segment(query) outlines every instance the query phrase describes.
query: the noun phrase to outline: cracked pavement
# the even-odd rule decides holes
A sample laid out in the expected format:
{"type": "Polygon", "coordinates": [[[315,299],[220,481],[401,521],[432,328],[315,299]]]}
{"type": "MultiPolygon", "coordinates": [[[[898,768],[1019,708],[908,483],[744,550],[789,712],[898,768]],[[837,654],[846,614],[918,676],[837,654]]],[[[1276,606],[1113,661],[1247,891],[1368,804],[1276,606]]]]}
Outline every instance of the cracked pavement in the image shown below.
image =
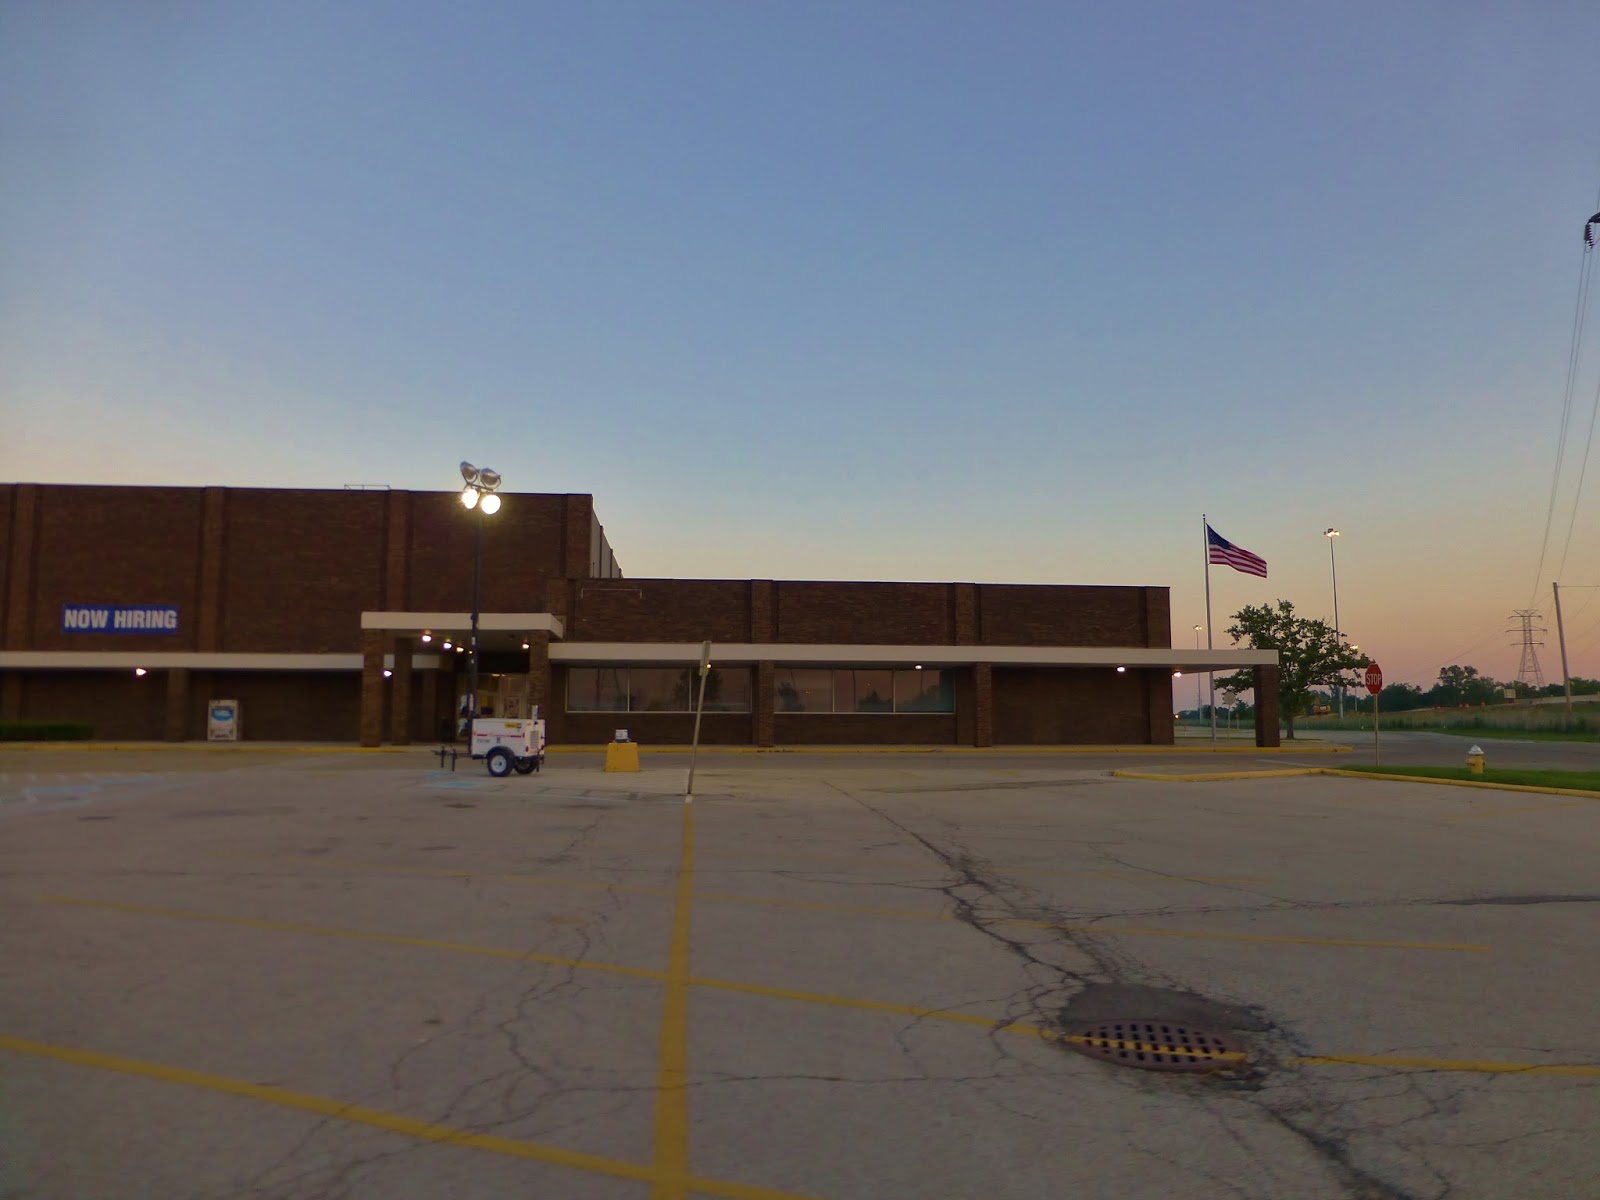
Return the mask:
{"type": "MultiPolygon", "coordinates": [[[[753,1197],[1145,1197],[1447,1200],[1588,1196],[1600,1171],[1600,1029],[1593,1017],[1600,948],[1593,926],[1600,803],[1549,809],[1548,797],[1320,777],[1181,784],[1111,779],[1096,759],[1048,755],[707,756],[697,772],[687,1051],[690,1172],[753,1197]],[[1248,1064],[1209,1075],[1155,1074],[1093,1062],[1048,1036],[1071,1023],[1116,1017],[1159,1018],[1233,1032],[1249,1050],[1248,1064]]],[[[666,968],[680,858],[682,760],[648,755],[643,773],[605,776],[594,757],[554,756],[543,774],[494,782],[469,766],[442,773],[421,748],[409,755],[149,755],[111,767],[64,752],[9,765],[46,802],[0,807],[0,1037],[86,1052],[82,1063],[0,1045],[0,1199],[301,1200],[475,1196],[647,1197],[649,1181],[496,1150],[496,1138],[651,1169],[666,968]],[[483,1137],[454,1144],[355,1119],[346,1104],[483,1137]],[[272,1098],[289,1092],[332,1102],[304,1112],[272,1098]],[[143,1077],[111,1059],[159,1065],[143,1077]]]]}

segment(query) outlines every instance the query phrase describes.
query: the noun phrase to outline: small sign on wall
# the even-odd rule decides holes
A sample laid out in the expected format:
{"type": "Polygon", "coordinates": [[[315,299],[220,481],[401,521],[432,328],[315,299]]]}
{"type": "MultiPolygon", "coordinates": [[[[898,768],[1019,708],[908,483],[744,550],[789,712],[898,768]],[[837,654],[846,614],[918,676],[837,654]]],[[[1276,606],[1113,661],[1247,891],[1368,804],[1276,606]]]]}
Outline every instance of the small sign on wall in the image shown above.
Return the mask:
{"type": "Polygon", "coordinates": [[[237,741],[240,737],[240,711],[238,702],[234,700],[221,700],[213,699],[208,703],[207,720],[207,737],[209,741],[237,741]]]}
{"type": "Polygon", "coordinates": [[[124,633],[175,634],[179,628],[179,609],[174,606],[116,606],[67,604],[62,607],[61,630],[67,633],[124,633]]]}

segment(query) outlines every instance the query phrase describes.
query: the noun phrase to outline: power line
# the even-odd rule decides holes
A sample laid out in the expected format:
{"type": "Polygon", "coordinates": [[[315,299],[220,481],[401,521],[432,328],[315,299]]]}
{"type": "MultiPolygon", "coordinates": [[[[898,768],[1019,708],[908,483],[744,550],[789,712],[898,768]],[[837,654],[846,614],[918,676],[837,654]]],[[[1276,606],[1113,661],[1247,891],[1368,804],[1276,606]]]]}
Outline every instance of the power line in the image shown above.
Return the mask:
{"type": "Polygon", "coordinates": [[[1578,288],[1575,302],[1557,445],[1540,553],[1531,595],[1537,596],[1547,555],[1559,492],[1559,487],[1581,359],[1593,272],[1593,258],[1586,225],[1584,244],[1580,259],[1578,288]]]}

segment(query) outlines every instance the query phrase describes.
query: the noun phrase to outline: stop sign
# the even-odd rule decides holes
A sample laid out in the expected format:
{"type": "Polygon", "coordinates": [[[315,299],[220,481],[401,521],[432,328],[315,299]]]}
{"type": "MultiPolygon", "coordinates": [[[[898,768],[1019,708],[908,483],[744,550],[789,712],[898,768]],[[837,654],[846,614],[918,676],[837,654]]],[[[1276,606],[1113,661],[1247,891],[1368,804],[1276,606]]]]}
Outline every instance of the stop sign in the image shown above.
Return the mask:
{"type": "Polygon", "coordinates": [[[1366,668],[1365,677],[1365,683],[1368,691],[1376,696],[1383,688],[1383,677],[1381,669],[1377,663],[1372,663],[1366,668]]]}

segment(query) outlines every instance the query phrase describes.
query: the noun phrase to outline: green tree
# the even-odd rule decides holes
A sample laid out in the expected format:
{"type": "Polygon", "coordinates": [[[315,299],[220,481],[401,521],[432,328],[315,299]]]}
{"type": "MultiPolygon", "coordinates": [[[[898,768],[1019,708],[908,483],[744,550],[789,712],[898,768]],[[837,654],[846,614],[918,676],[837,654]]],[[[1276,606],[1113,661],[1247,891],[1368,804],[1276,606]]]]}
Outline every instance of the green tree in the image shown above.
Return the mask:
{"type": "Polygon", "coordinates": [[[1380,710],[1386,712],[1395,712],[1411,710],[1425,707],[1427,703],[1427,696],[1421,688],[1415,685],[1402,683],[1385,684],[1379,697],[1380,710]]]}
{"type": "MultiPolygon", "coordinates": [[[[1295,738],[1295,718],[1308,710],[1312,688],[1319,686],[1357,686],[1362,680],[1351,672],[1367,667],[1371,660],[1353,649],[1326,621],[1297,616],[1291,601],[1277,600],[1276,605],[1246,606],[1232,616],[1233,623],[1226,631],[1236,644],[1245,640],[1252,648],[1278,651],[1280,710],[1290,740],[1295,738]]],[[[1244,692],[1253,686],[1252,672],[1244,671],[1217,680],[1217,687],[1244,692]]]]}
{"type": "Polygon", "coordinates": [[[1440,669],[1437,683],[1428,695],[1434,706],[1449,707],[1497,703],[1503,699],[1502,686],[1491,678],[1481,675],[1476,667],[1452,665],[1440,669]]]}

